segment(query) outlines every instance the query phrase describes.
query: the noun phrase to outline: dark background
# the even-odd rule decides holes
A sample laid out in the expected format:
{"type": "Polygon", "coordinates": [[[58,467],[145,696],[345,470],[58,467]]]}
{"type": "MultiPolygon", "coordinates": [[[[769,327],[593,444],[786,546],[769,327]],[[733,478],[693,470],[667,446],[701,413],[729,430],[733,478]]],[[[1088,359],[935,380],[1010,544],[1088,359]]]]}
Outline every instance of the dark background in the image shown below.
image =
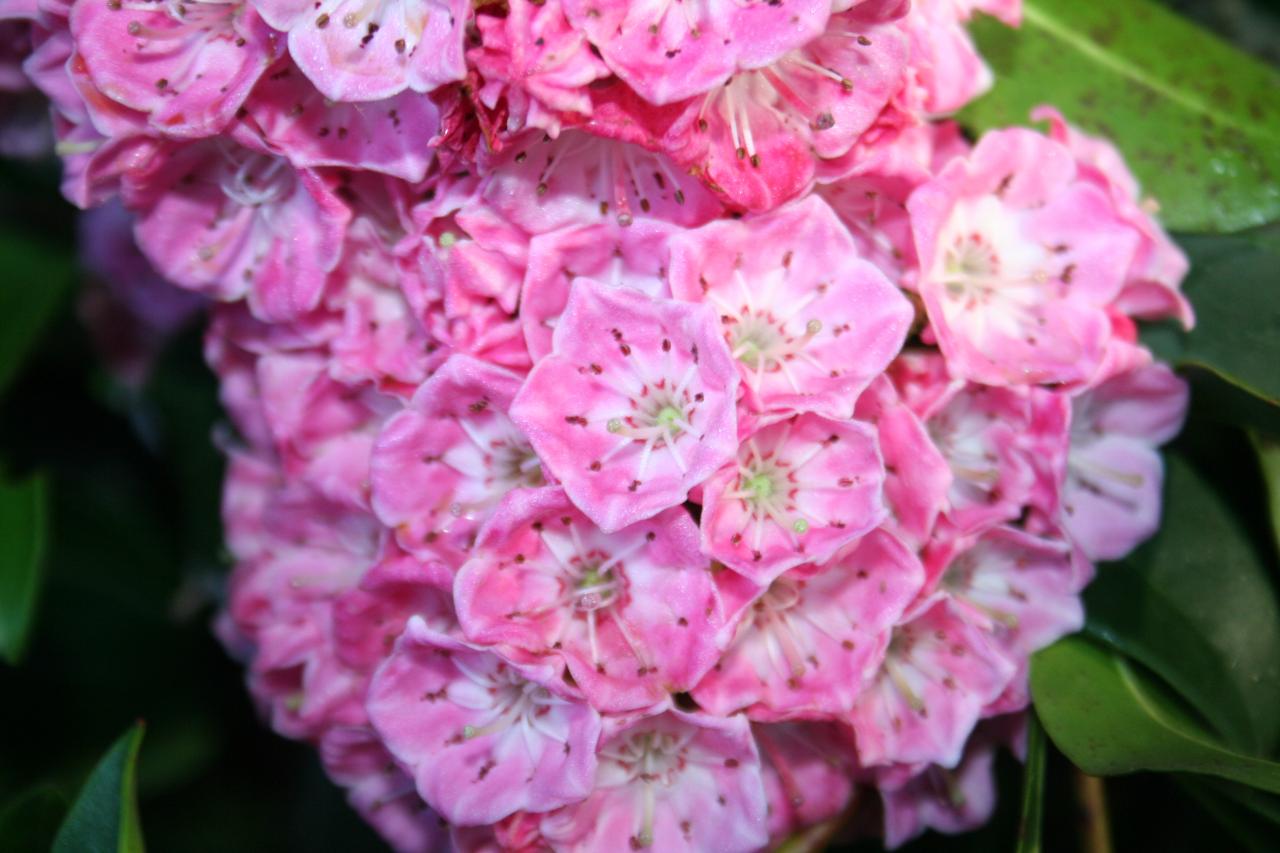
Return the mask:
{"type": "MultiPolygon", "coordinates": [[[[0,473],[13,480],[39,470],[50,475],[52,520],[43,595],[26,660],[16,669],[0,663],[0,806],[35,786],[49,784],[70,800],[96,759],[136,719],[146,720],[139,778],[142,823],[152,851],[354,851],[382,849],[321,772],[311,748],[278,738],[258,719],[244,689],[240,667],[226,656],[209,631],[229,562],[220,544],[218,504],[222,462],[208,439],[219,419],[215,382],[201,361],[199,328],[189,328],[169,345],[142,389],[128,389],[109,376],[77,317],[78,289],[87,277],[75,265],[75,212],[58,196],[56,164],[0,162],[0,288],[55,287],[70,281],[35,351],[0,400],[0,473]]],[[[1233,850],[1215,820],[1183,792],[1176,777],[1141,774],[1105,782],[1115,850],[1233,850]]],[[[1270,0],[1170,0],[1173,6],[1267,60],[1280,65],[1280,5],[1270,0]]],[[[1006,755],[997,766],[1002,793],[996,817],[986,829],[957,840],[930,834],[906,850],[1010,850],[1016,834],[1022,769],[1006,755]]],[[[1047,850],[1075,850],[1080,846],[1072,770],[1061,756],[1051,753],[1044,841],[1047,850]]]]}

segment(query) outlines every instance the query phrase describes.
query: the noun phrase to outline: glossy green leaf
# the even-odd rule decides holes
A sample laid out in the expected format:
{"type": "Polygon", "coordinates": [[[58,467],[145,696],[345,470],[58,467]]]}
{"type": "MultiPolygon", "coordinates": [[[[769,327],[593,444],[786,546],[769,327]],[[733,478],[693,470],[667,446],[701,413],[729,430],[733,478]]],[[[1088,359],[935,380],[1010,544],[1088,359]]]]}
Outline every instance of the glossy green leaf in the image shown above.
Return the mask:
{"type": "Polygon", "coordinates": [[[1042,727],[1033,709],[1027,716],[1027,755],[1022,795],[1021,816],[1015,853],[1039,853],[1042,848],[1041,838],[1043,818],[1046,756],[1047,749],[1046,740],[1042,727]]]}
{"type": "Polygon", "coordinates": [[[1259,459],[1268,494],[1268,504],[1273,537],[1278,547],[1280,547],[1280,439],[1254,434],[1251,437],[1259,459]]]}
{"type": "Polygon", "coordinates": [[[1160,533],[1119,564],[1100,566],[1097,580],[1086,590],[1087,631],[1155,672],[1189,702],[1227,742],[1247,752],[1268,753],[1280,738],[1280,609],[1270,579],[1269,554],[1263,553],[1224,489],[1234,486],[1231,471],[1242,460],[1236,455],[1224,456],[1217,446],[1237,439],[1238,433],[1218,430],[1202,435],[1206,449],[1197,457],[1190,448],[1167,454],[1164,516],[1160,533]]]}
{"type": "Polygon", "coordinates": [[[1077,634],[1057,643],[1033,656],[1030,681],[1036,710],[1052,742],[1080,769],[1094,775],[1116,775],[1142,770],[1195,772],[1219,777],[1280,794],[1280,765],[1228,749],[1201,728],[1164,694],[1159,685],[1126,661],[1077,634]]]}
{"type": "Polygon", "coordinates": [[[0,657],[12,664],[17,664],[23,656],[36,609],[42,583],[48,519],[48,499],[46,482],[43,477],[35,477],[14,485],[0,483],[0,657]]]}
{"type": "Polygon", "coordinates": [[[979,19],[972,27],[981,52],[994,69],[997,81],[992,91],[968,107],[960,118],[978,130],[1026,123],[1031,108],[1046,102],[1057,106],[1072,123],[1116,141],[1147,191],[1160,202],[1163,222],[1177,231],[1234,231],[1280,217],[1280,74],[1149,0],[1086,2],[1079,0],[1024,0],[1024,24],[1016,32],[990,19],[979,19]]]}
{"type": "Polygon", "coordinates": [[[5,273],[0,279],[0,395],[4,392],[21,367],[25,358],[36,343],[67,296],[74,278],[74,269],[67,253],[57,253],[40,244],[22,240],[12,233],[0,233],[0,259],[5,273]]]}
{"type": "Polygon", "coordinates": [[[66,800],[54,787],[46,786],[33,789],[15,797],[0,808],[0,848],[9,853],[47,853],[58,829],[59,824],[67,808],[66,800]]]}
{"type": "Polygon", "coordinates": [[[144,730],[143,723],[138,723],[118,739],[91,773],[58,833],[51,853],[143,853],[144,847],[138,811],[136,790],[137,758],[144,730]]]}
{"type": "Polygon", "coordinates": [[[1189,334],[1167,323],[1144,330],[1143,340],[1161,358],[1181,367],[1208,371],[1270,408],[1280,404],[1280,318],[1280,242],[1273,238],[1260,239],[1249,235],[1224,236],[1185,236],[1180,239],[1193,264],[1183,289],[1197,312],[1197,327],[1189,334]]]}

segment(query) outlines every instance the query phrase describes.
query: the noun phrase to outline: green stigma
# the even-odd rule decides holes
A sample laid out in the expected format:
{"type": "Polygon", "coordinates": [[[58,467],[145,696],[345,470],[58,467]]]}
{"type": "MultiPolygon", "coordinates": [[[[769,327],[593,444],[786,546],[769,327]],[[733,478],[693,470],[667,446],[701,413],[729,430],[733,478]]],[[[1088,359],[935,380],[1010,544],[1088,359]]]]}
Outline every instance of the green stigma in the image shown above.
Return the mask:
{"type": "Polygon", "coordinates": [[[809,523],[804,519],[797,519],[792,526],[793,530],[798,534],[804,534],[809,528],[809,523]]]}
{"type": "Polygon", "coordinates": [[[608,420],[606,427],[610,433],[618,433],[623,427],[623,423],[621,419],[617,418],[613,418],[608,420]]]}
{"type": "Polygon", "coordinates": [[[663,407],[656,416],[656,423],[663,426],[673,426],[678,420],[682,419],[682,413],[674,407],[669,405],[663,407]]]}
{"type": "Polygon", "coordinates": [[[744,485],[745,489],[751,493],[756,500],[764,500],[771,496],[774,490],[774,485],[772,479],[766,474],[758,474],[749,478],[744,485]]]}

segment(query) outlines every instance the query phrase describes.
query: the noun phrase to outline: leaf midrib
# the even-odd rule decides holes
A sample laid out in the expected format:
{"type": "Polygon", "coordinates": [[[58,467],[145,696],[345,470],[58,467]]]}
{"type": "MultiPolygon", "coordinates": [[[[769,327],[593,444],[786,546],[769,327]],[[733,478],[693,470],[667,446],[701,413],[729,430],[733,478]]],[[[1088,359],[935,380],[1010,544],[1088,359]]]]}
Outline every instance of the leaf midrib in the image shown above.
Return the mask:
{"type": "Polygon", "coordinates": [[[1260,132],[1257,125],[1244,123],[1233,114],[1220,112],[1201,99],[1190,97],[1186,92],[1172,87],[1158,78],[1150,75],[1138,65],[1125,61],[1114,53],[1101,48],[1083,34],[1063,25],[1050,14],[1034,3],[1025,3],[1023,10],[1024,20],[1098,64],[1153,91],[1189,111],[1207,116],[1248,136],[1261,139],[1280,140],[1280,135],[1260,132]]]}

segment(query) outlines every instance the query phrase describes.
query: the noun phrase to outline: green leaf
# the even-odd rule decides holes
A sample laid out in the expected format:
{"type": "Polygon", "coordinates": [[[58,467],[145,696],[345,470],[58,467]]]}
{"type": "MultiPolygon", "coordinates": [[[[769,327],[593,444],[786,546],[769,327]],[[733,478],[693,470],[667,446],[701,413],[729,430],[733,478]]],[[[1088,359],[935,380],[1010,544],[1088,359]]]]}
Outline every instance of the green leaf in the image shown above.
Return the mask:
{"type": "Polygon", "coordinates": [[[1025,0],[1023,26],[1015,32],[990,19],[977,20],[972,28],[980,51],[996,72],[996,87],[961,113],[962,122],[980,130],[1026,123],[1031,108],[1044,103],[1056,105],[1073,124],[1116,141],[1146,190],[1160,202],[1163,222],[1177,231],[1235,231],[1280,217],[1280,74],[1148,0],[1085,2],[1078,0],[1025,0]]]}
{"type": "Polygon", "coordinates": [[[91,773],[58,833],[51,853],[143,853],[144,847],[138,813],[136,792],[137,758],[145,726],[139,722],[119,738],[91,773]]]}
{"type": "Polygon", "coordinates": [[[1280,610],[1269,577],[1268,555],[1260,552],[1239,512],[1227,499],[1239,457],[1220,455],[1214,445],[1232,440],[1237,433],[1201,432],[1209,455],[1195,458],[1191,446],[1167,454],[1164,516],[1160,532],[1121,563],[1101,566],[1097,580],[1086,590],[1086,631],[1155,672],[1191,704],[1226,741],[1247,752],[1268,753],[1280,738],[1280,610]]]}
{"type": "MultiPolygon", "coordinates": [[[[1231,783],[1219,783],[1204,777],[1181,776],[1178,780],[1184,791],[1191,795],[1200,805],[1222,825],[1228,835],[1244,848],[1255,853],[1272,853],[1275,848],[1275,829],[1264,816],[1260,816],[1223,787],[1231,783]]],[[[1240,786],[1232,786],[1234,790],[1249,791],[1254,790],[1240,786]]],[[[1254,791],[1260,796],[1272,796],[1254,791]]]]}
{"type": "Polygon", "coordinates": [[[65,798],[51,785],[30,790],[12,799],[0,809],[0,847],[9,853],[47,853],[54,838],[67,806],[65,798]]]}
{"type": "Polygon", "coordinates": [[[34,477],[16,485],[0,484],[0,654],[8,663],[16,665],[23,656],[36,609],[42,582],[48,518],[48,499],[46,483],[44,477],[34,477]]]}
{"type": "Polygon", "coordinates": [[[1121,658],[1076,634],[1034,655],[1030,681],[1036,710],[1052,742],[1080,769],[1092,775],[1117,775],[1142,770],[1195,772],[1223,778],[1280,794],[1280,765],[1233,751],[1215,741],[1163,694],[1160,687],[1121,658]]]}
{"type": "Polygon", "coordinates": [[[1274,238],[1261,239],[1248,235],[1224,236],[1185,236],[1179,239],[1193,264],[1183,289],[1197,311],[1197,327],[1190,335],[1167,323],[1145,330],[1143,340],[1159,357],[1183,368],[1195,368],[1215,375],[1270,408],[1280,404],[1280,316],[1280,300],[1276,299],[1280,266],[1280,242],[1274,238]]]}
{"type": "Polygon", "coordinates": [[[1279,548],[1280,546],[1280,440],[1253,433],[1250,438],[1258,455],[1268,494],[1268,502],[1273,538],[1279,548]]]}
{"type": "Polygon", "coordinates": [[[1033,709],[1027,716],[1027,755],[1022,796],[1021,816],[1015,853],[1038,853],[1042,848],[1041,840],[1043,817],[1046,754],[1046,741],[1043,729],[1033,709]]]}
{"type": "Polygon", "coordinates": [[[38,243],[19,239],[14,233],[0,233],[0,259],[6,272],[0,279],[0,395],[4,392],[21,367],[24,360],[62,304],[74,279],[74,268],[67,252],[56,252],[38,243]]]}

